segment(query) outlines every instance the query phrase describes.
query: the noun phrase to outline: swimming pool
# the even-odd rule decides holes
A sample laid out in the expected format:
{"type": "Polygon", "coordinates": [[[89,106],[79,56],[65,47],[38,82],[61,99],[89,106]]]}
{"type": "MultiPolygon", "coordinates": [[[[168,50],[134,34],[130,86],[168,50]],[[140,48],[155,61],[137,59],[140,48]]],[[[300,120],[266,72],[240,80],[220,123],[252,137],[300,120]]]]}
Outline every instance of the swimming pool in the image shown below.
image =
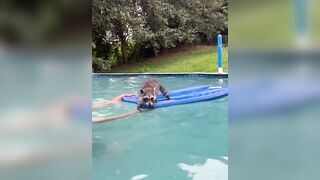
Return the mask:
{"type": "MultiPolygon", "coordinates": [[[[134,180],[141,179],[164,180],[171,179],[184,180],[184,179],[217,180],[228,179],[228,97],[224,97],[213,101],[202,102],[168,107],[151,110],[122,119],[93,125],[92,136],[92,171],[94,180],[134,180]]],[[[93,75],[93,103],[109,100],[120,94],[127,93],[136,93],[145,79],[151,75],[124,76],[93,75]]],[[[208,75],[154,75],[169,91],[188,87],[208,84],[216,86],[227,86],[228,82],[227,78],[220,79],[214,76],[208,75]]],[[[92,116],[112,116],[137,110],[134,104],[121,102],[122,103],[98,109],[93,109],[92,116]]]]}

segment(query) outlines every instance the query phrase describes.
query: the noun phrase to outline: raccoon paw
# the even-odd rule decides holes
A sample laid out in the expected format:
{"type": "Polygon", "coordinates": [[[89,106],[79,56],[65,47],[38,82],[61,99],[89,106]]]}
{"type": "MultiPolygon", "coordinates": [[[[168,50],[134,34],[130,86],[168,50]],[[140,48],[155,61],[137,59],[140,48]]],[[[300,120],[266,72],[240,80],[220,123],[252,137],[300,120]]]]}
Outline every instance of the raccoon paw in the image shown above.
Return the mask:
{"type": "Polygon", "coordinates": [[[140,104],[137,108],[137,109],[140,113],[141,111],[142,113],[141,106],[140,104]]]}

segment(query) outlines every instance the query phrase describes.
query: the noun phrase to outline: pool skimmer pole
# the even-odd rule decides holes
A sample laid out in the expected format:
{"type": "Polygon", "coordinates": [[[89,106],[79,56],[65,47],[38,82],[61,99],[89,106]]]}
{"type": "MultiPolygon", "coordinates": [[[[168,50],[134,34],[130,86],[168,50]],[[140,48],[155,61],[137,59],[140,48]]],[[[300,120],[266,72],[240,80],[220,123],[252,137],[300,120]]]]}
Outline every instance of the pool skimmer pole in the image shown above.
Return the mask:
{"type": "Polygon", "coordinates": [[[222,58],[222,47],[223,49],[222,45],[223,47],[222,42],[222,35],[220,34],[219,33],[217,37],[218,51],[218,73],[221,74],[223,73],[222,58]]]}

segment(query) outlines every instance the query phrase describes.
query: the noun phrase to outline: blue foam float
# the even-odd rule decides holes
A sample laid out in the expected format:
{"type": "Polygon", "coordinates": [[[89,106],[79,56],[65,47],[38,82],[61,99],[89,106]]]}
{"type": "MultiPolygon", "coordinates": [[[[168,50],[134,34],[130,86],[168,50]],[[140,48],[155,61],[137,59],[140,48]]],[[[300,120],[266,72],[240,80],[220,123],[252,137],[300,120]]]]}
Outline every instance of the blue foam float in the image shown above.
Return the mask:
{"type": "MultiPolygon", "coordinates": [[[[166,99],[161,93],[157,98],[157,103],[156,103],[154,108],[158,108],[163,107],[178,105],[192,103],[196,102],[213,100],[218,99],[224,97],[228,95],[228,88],[219,86],[201,85],[203,86],[197,86],[181,89],[179,90],[169,91],[170,100],[166,99]]],[[[137,104],[138,100],[137,96],[132,96],[128,97],[125,97],[121,100],[125,102],[137,104]]],[[[146,107],[141,107],[144,108],[146,107]]]]}

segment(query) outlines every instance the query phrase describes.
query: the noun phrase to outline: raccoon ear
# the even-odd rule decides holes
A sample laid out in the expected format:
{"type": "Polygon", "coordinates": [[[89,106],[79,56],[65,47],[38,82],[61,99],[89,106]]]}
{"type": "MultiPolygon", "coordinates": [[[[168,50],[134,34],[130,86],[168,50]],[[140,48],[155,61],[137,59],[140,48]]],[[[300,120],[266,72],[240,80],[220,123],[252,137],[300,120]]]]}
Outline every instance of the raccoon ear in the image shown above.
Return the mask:
{"type": "Polygon", "coordinates": [[[144,89],[140,89],[139,91],[142,95],[144,93],[144,89]]]}

